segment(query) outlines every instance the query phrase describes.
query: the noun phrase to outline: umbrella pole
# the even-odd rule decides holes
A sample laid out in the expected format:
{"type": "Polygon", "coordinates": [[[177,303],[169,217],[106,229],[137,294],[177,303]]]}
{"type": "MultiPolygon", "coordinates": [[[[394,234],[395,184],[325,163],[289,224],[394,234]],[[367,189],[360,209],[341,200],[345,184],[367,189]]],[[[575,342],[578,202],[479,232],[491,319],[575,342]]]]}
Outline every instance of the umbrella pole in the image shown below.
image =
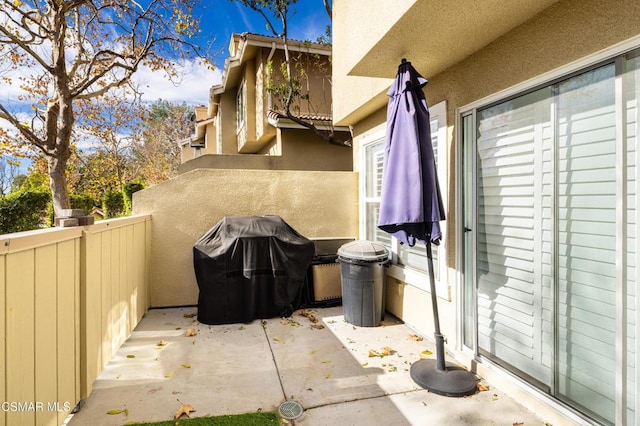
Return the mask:
{"type": "Polygon", "coordinates": [[[454,364],[445,362],[444,345],[444,337],[440,331],[439,317],[435,284],[431,243],[430,239],[426,240],[426,249],[428,261],[428,267],[432,305],[434,320],[436,352],[436,360],[430,359],[422,359],[413,363],[410,370],[410,375],[414,382],[423,388],[440,395],[455,397],[467,396],[475,393],[477,388],[475,376],[474,374],[454,364]]]}
{"type": "Polygon", "coordinates": [[[430,285],[431,298],[434,321],[434,326],[435,330],[434,334],[436,349],[437,369],[440,371],[446,371],[444,351],[444,337],[441,333],[440,329],[439,316],[435,284],[435,278],[433,262],[431,242],[429,240],[426,244],[426,250],[428,262],[428,270],[430,285]]]}

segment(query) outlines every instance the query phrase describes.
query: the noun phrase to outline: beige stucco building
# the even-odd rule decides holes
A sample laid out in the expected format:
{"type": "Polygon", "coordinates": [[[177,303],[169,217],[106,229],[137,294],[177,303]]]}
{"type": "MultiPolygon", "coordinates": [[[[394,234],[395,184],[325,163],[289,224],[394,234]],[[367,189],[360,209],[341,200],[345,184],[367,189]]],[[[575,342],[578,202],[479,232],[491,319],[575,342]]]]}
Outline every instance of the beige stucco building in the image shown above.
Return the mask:
{"type": "MultiPolygon", "coordinates": [[[[247,169],[330,170],[352,170],[351,149],[329,143],[301,124],[287,117],[282,99],[287,84],[284,78],[285,46],[280,38],[245,33],[232,35],[228,57],[225,62],[221,84],[211,87],[209,107],[197,107],[194,114],[195,132],[180,143],[182,150],[182,172],[199,168],[247,169]]],[[[291,107],[292,114],[306,123],[312,124],[323,132],[334,132],[337,140],[348,143],[351,138],[348,126],[333,126],[330,77],[331,73],[331,46],[290,40],[288,46],[293,77],[298,93],[291,107]]]]}
{"type": "Polygon", "coordinates": [[[640,228],[636,226],[640,200],[637,196],[640,83],[640,2],[629,0],[600,1],[582,0],[455,1],[379,0],[369,1],[335,0],[333,14],[333,87],[335,123],[354,129],[354,168],[360,176],[359,215],[360,238],[379,240],[392,249],[394,264],[389,270],[387,309],[424,333],[433,334],[424,249],[403,247],[375,228],[380,192],[377,178],[383,165],[387,98],[386,93],[404,57],[430,82],[424,89],[430,109],[440,182],[447,208],[444,243],[437,248],[437,289],[442,329],[448,340],[447,348],[468,367],[509,390],[525,404],[556,423],[640,424],[636,402],[640,394],[640,377],[637,369],[639,304],[636,291],[640,228]]]}

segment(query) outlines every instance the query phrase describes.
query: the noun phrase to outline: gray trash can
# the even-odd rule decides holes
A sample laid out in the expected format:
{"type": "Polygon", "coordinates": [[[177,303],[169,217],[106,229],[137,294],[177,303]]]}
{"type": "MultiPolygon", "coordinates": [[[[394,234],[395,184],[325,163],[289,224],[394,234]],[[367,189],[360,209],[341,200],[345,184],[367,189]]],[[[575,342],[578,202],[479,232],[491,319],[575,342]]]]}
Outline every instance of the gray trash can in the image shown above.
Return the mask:
{"type": "Polygon", "coordinates": [[[369,327],[378,326],[384,317],[384,302],[385,266],[389,255],[387,249],[379,243],[368,241],[354,241],[341,246],[337,253],[341,266],[342,299],[344,319],[353,325],[369,327]]]}

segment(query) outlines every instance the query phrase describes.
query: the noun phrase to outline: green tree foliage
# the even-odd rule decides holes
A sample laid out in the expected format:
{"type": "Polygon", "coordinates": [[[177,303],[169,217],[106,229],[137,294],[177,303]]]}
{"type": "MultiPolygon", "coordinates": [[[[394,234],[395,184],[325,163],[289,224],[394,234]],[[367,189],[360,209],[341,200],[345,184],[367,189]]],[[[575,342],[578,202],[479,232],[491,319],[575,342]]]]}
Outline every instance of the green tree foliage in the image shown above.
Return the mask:
{"type": "Polygon", "coordinates": [[[47,214],[47,209],[50,204],[51,198],[50,193],[43,191],[19,191],[0,198],[0,234],[4,234],[30,230],[41,228],[45,226],[47,214]]]}
{"type": "Polygon", "coordinates": [[[49,190],[48,185],[48,176],[45,174],[37,172],[33,172],[26,175],[21,175],[16,178],[11,192],[15,192],[24,191],[22,192],[34,191],[45,192],[49,190]]]}
{"type": "Polygon", "coordinates": [[[144,189],[144,184],[137,182],[130,182],[132,183],[125,184],[122,189],[124,206],[124,213],[129,216],[132,212],[133,205],[132,200],[133,193],[144,189]]]}
{"type": "Polygon", "coordinates": [[[121,217],[125,214],[123,193],[120,191],[109,191],[104,194],[102,201],[102,206],[103,212],[105,219],[121,217]]]}

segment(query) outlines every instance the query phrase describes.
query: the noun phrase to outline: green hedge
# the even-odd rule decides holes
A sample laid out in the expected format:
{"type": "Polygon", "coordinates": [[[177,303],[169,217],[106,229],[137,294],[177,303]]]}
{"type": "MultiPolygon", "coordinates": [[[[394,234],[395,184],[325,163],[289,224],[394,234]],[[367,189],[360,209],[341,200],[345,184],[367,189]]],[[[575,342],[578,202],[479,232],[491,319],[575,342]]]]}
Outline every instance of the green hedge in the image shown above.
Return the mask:
{"type": "Polygon", "coordinates": [[[143,189],[145,184],[137,182],[132,182],[124,185],[122,189],[124,205],[124,211],[126,215],[131,215],[132,211],[132,194],[143,189]]]}
{"type": "Polygon", "coordinates": [[[70,194],[70,204],[72,209],[82,209],[86,215],[90,215],[93,209],[96,205],[96,201],[89,195],[85,194],[70,194]]]}
{"type": "Polygon", "coordinates": [[[119,191],[110,191],[103,194],[102,205],[103,211],[105,219],[118,217],[123,216],[125,212],[124,205],[124,200],[123,193],[119,191]]]}
{"type": "Polygon", "coordinates": [[[20,191],[0,198],[0,234],[4,234],[25,231],[46,227],[47,211],[52,197],[48,192],[38,191],[20,191]]]}

